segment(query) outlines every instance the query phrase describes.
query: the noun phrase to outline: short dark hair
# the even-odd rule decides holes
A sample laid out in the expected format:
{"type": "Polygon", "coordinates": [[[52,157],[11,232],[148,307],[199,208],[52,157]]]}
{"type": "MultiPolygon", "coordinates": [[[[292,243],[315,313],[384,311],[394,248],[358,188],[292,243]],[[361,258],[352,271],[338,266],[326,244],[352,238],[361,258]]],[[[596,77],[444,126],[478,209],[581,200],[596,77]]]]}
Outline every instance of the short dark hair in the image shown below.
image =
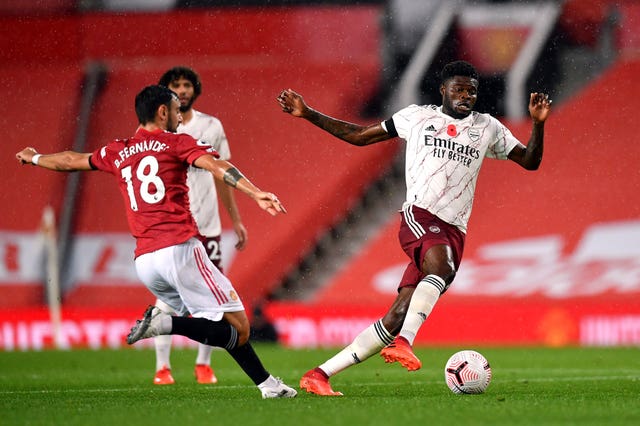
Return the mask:
{"type": "Polygon", "coordinates": [[[163,74],[158,83],[160,85],[168,87],[170,83],[179,79],[184,78],[190,81],[194,88],[194,100],[200,95],[202,90],[200,78],[198,74],[192,69],[188,67],[182,66],[177,66],[170,69],[163,74]]]}
{"type": "Polygon", "coordinates": [[[460,60],[446,64],[442,70],[441,75],[441,82],[444,83],[449,79],[458,76],[469,77],[479,81],[478,73],[473,65],[465,61],[460,60]]]}
{"type": "Polygon", "coordinates": [[[153,121],[157,112],[158,108],[162,105],[170,106],[172,99],[178,99],[176,94],[165,86],[159,85],[150,85],[141,90],[137,95],[135,99],[135,110],[140,124],[143,125],[153,121]]]}

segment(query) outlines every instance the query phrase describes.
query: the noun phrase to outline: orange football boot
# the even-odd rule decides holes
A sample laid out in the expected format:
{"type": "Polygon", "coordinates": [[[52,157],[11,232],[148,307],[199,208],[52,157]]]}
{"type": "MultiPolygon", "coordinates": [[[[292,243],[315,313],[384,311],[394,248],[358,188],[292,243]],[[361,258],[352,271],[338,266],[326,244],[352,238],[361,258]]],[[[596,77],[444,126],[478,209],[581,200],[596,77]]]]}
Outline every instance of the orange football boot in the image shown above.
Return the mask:
{"type": "Polygon", "coordinates": [[[421,361],[414,354],[411,346],[407,340],[404,337],[398,336],[391,343],[381,350],[380,354],[384,359],[386,363],[398,362],[409,371],[415,371],[420,369],[422,365],[421,361]]]}
{"type": "Polygon", "coordinates": [[[153,384],[158,385],[171,385],[175,383],[175,381],[171,374],[171,370],[165,366],[155,373],[153,384]]]}
{"type": "Polygon", "coordinates": [[[195,367],[194,372],[196,379],[199,384],[214,384],[218,382],[218,380],[214,372],[210,366],[205,364],[197,364],[195,367]]]}
{"type": "Polygon", "coordinates": [[[311,370],[304,374],[300,381],[300,388],[305,390],[309,393],[324,396],[342,396],[344,395],[340,392],[333,391],[327,377],[319,368],[311,370]]]}

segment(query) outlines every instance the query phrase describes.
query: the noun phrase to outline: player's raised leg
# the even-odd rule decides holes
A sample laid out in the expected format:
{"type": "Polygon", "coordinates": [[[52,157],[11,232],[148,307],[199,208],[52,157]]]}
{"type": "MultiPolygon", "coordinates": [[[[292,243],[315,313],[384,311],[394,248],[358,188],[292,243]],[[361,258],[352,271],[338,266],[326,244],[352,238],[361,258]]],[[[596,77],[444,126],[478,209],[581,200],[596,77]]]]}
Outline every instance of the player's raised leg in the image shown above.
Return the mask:
{"type": "Polygon", "coordinates": [[[307,372],[300,380],[300,387],[310,393],[325,396],[342,396],[343,394],[332,389],[329,380],[330,377],[351,366],[366,360],[392,341],[393,337],[386,329],[382,323],[382,320],[378,320],[363,331],[353,340],[353,342],[337,354],[319,366],[307,372]]]}
{"type": "Polygon", "coordinates": [[[401,330],[397,337],[387,346],[381,351],[381,355],[387,363],[398,362],[409,371],[415,371],[421,368],[422,364],[413,352],[412,347],[414,340],[419,329],[431,312],[445,286],[444,280],[436,275],[429,275],[419,282],[411,298],[405,319],[401,330]]]}
{"type": "Polygon", "coordinates": [[[235,291],[231,282],[214,266],[206,255],[201,242],[193,238],[184,243],[143,255],[136,258],[136,267],[139,277],[151,291],[162,295],[162,300],[173,305],[180,316],[171,316],[164,313],[154,306],[150,306],[132,328],[127,340],[130,345],[141,339],[167,334],[177,334],[185,336],[197,342],[226,349],[229,353],[260,390],[264,398],[295,397],[297,392],[269,374],[265,369],[249,343],[250,324],[241,300],[235,291]],[[173,279],[174,271],[180,271],[179,293],[172,286],[173,280],[165,279],[165,275],[173,279]],[[176,295],[180,297],[174,303],[170,302],[176,295]],[[188,312],[192,314],[188,317],[183,315],[188,312]],[[183,303],[183,307],[178,307],[178,303],[183,303]]]}
{"type": "MultiPolygon", "coordinates": [[[[173,334],[179,334],[204,344],[225,348],[248,376],[252,379],[261,392],[263,398],[291,398],[297,396],[297,391],[271,375],[266,370],[248,342],[240,345],[238,330],[227,320],[214,321],[203,318],[198,318],[171,316],[161,311],[156,306],[149,306],[143,315],[142,319],[136,321],[127,338],[128,344],[132,344],[140,340],[160,335],[173,334]]],[[[228,315],[233,314],[243,315],[244,311],[225,314],[225,318],[235,323],[228,315]]]]}

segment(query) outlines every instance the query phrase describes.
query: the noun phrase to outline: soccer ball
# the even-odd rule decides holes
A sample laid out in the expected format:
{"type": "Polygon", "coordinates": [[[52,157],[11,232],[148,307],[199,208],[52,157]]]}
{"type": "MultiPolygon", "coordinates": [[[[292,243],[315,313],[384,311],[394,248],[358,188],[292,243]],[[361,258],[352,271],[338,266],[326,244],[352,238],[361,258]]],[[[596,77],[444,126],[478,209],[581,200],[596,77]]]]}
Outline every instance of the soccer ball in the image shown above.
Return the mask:
{"type": "Polygon", "coordinates": [[[486,390],[490,383],[492,375],[491,368],[486,358],[478,352],[471,350],[463,350],[452,355],[447,362],[444,371],[445,380],[451,391],[457,394],[478,394],[482,393],[486,390]]]}

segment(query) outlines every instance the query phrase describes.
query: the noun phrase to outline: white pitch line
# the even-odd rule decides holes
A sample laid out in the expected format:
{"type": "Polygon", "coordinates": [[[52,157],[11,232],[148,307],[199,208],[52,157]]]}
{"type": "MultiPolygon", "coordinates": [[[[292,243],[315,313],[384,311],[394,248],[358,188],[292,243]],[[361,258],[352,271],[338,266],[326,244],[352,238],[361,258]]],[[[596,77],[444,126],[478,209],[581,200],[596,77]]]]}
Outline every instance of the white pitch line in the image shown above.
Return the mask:
{"type": "MultiPolygon", "coordinates": [[[[640,381],[640,375],[631,375],[621,376],[584,376],[562,377],[544,377],[520,379],[493,379],[497,382],[504,383],[519,383],[524,384],[530,382],[568,382],[591,381],[627,380],[636,381],[640,381]]],[[[46,394],[81,393],[111,393],[126,392],[134,390],[141,391],[150,389],[141,387],[134,387],[130,388],[123,388],[75,389],[45,390],[0,391],[0,395],[46,394]]],[[[384,382],[349,383],[345,385],[350,386],[361,387],[374,386],[391,386],[412,385],[439,384],[443,383],[443,380],[425,380],[417,381],[414,380],[410,381],[384,382]]],[[[252,388],[255,386],[249,385],[217,385],[209,388],[214,389],[237,389],[252,388]]]]}
{"type": "MultiPolygon", "coordinates": [[[[597,376],[553,377],[540,377],[536,378],[510,379],[493,378],[491,382],[510,383],[521,383],[523,384],[529,382],[562,382],[585,381],[598,381],[623,380],[640,381],[640,375],[630,375],[626,376],[597,376]]],[[[444,382],[444,380],[429,380],[419,381],[411,380],[413,381],[393,382],[378,382],[356,383],[350,383],[347,385],[360,387],[369,386],[390,386],[404,385],[439,384],[444,382]]]]}
{"type": "Polygon", "coordinates": [[[636,381],[640,380],[640,375],[630,375],[626,376],[595,376],[573,377],[548,377],[532,378],[513,380],[509,380],[509,382],[525,383],[526,382],[561,382],[584,381],[588,381],[592,380],[596,381],[619,380],[627,380],[636,381]]]}
{"type": "Polygon", "coordinates": [[[608,375],[605,373],[630,374],[635,374],[640,375],[640,369],[634,368],[607,368],[595,369],[547,368],[534,368],[536,369],[528,368],[498,368],[497,370],[500,372],[523,374],[533,374],[542,373],[547,375],[552,374],[556,374],[560,376],[577,375],[581,374],[585,375],[597,373],[603,375],[608,375]]]}
{"type": "MultiPolygon", "coordinates": [[[[157,389],[149,389],[145,387],[132,387],[130,388],[118,388],[78,389],[66,389],[52,390],[48,389],[36,390],[26,390],[6,391],[0,390],[0,395],[4,395],[35,394],[47,394],[80,393],[113,393],[133,391],[155,390],[157,389]]],[[[232,389],[251,388],[255,388],[255,386],[249,385],[217,385],[208,387],[212,390],[217,389],[232,389]]]]}

